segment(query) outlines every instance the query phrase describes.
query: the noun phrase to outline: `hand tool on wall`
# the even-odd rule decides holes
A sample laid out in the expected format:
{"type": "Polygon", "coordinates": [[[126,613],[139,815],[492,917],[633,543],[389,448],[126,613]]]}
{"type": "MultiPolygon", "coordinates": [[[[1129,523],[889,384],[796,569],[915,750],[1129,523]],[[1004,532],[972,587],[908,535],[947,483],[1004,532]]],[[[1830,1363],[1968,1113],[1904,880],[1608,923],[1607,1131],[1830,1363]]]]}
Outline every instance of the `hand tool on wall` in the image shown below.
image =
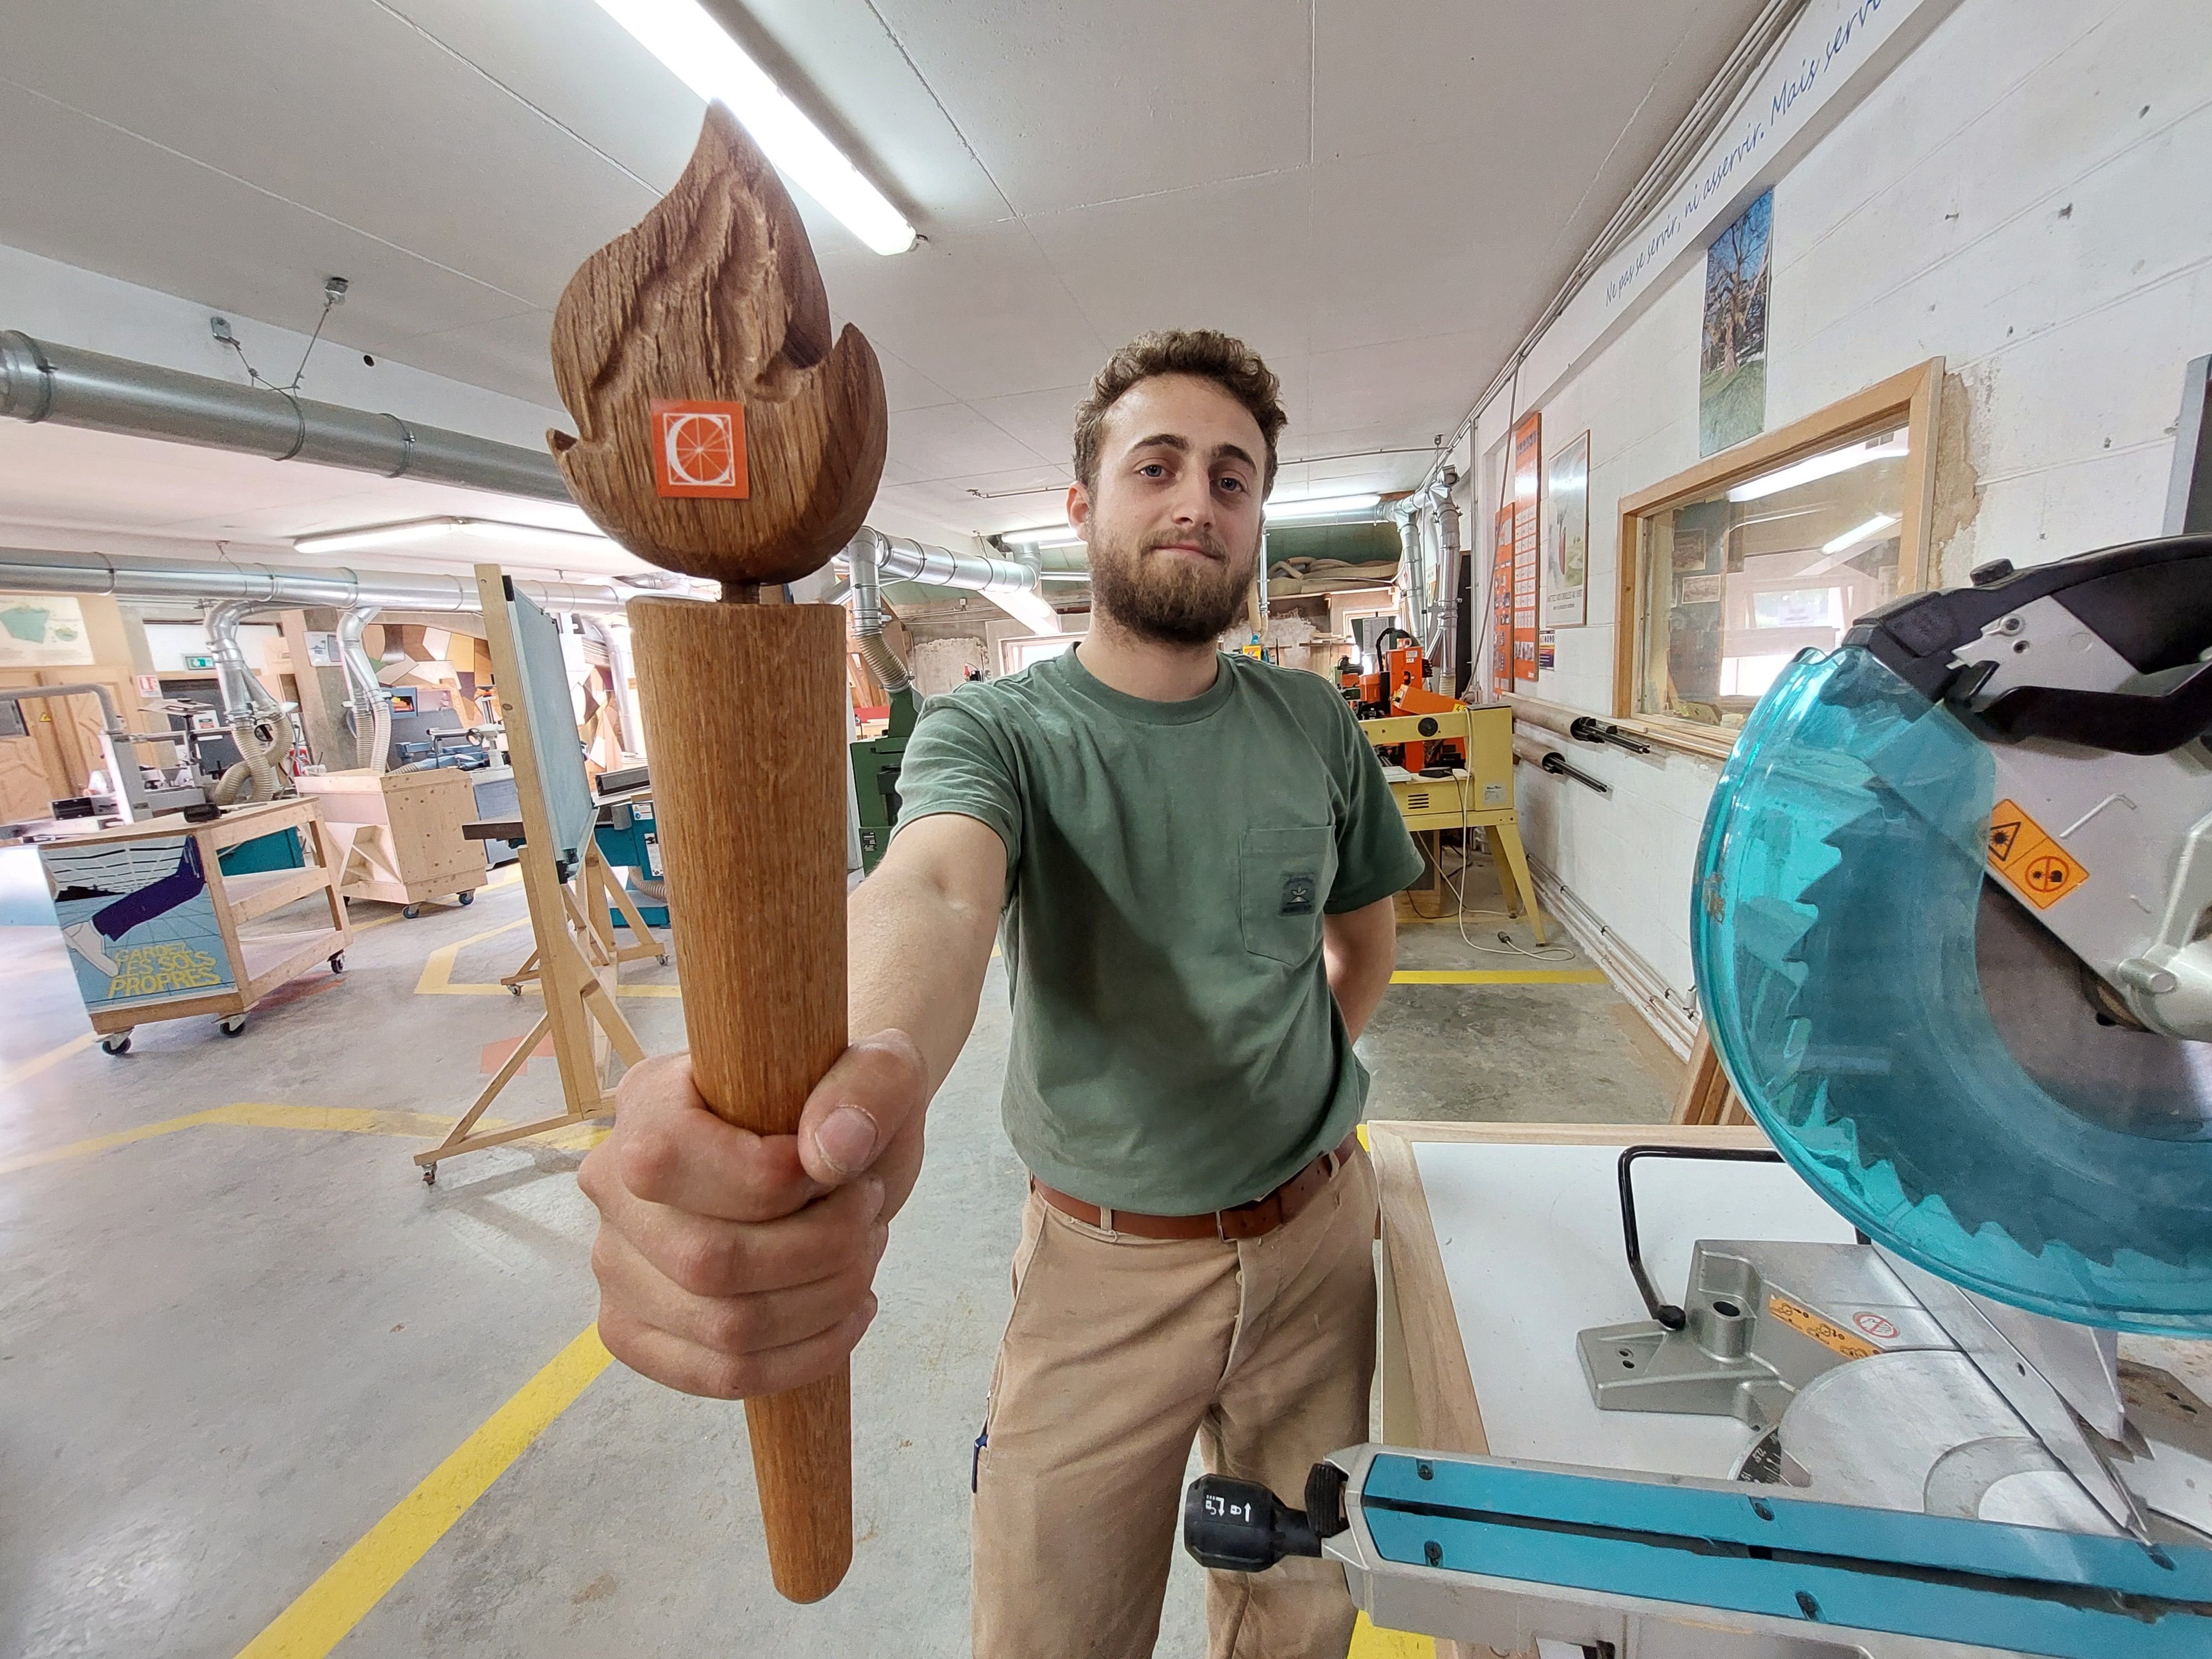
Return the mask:
{"type": "MultiPolygon", "coordinates": [[[[846,663],[842,613],[832,605],[782,604],[781,585],[816,571],[859,530],[884,463],[887,426],[881,372],[868,341],[849,325],[833,340],[826,296],[803,225],[775,173],[724,107],[712,105],[685,174],[637,226],[586,259],[565,289],[554,317],[555,378],[579,433],[548,437],[574,498],[611,537],[654,565],[722,583],[721,603],[640,598],[629,605],[677,943],[685,971],[684,1011],[696,1086],[726,1121],[763,1133],[792,1133],[806,1097],[845,1047],[843,684],[846,663]]],[[[849,1389],[845,1369],[816,1384],[745,1403],[774,1583],[793,1601],[819,1600],[840,1582],[851,1555],[849,1389]]]]}

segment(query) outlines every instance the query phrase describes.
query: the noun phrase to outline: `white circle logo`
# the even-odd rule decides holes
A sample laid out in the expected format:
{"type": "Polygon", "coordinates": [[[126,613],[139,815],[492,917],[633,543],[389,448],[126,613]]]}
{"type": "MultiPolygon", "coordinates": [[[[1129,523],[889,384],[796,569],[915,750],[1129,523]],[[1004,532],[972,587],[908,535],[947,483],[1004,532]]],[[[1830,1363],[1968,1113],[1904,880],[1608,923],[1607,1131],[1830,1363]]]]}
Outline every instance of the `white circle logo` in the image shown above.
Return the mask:
{"type": "Polygon", "coordinates": [[[664,416],[663,441],[665,459],[671,483],[690,487],[727,487],[736,485],[736,451],[731,417],[724,413],[690,412],[664,416]]]}

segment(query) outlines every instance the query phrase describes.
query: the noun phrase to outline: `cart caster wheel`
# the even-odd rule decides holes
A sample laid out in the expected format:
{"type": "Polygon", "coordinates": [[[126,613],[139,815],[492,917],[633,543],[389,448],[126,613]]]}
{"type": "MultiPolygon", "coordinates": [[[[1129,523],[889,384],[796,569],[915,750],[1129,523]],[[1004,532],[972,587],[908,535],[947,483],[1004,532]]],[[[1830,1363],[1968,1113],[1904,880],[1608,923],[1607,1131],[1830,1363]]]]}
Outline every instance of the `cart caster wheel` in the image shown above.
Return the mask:
{"type": "Polygon", "coordinates": [[[328,960],[328,964],[331,972],[337,975],[341,975],[345,971],[343,952],[331,954],[328,960]]]}
{"type": "Polygon", "coordinates": [[[511,995],[518,999],[523,995],[523,990],[520,984],[515,984],[508,987],[509,991],[511,995]]]}
{"type": "Polygon", "coordinates": [[[246,1028],[246,1021],[244,1015],[224,1018],[219,1024],[219,1029],[226,1037],[235,1037],[240,1035],[246,1028]]]}
{"type": "Polygon", "coordinates": [[[436,1166],[432,1164],[424,1167],[422,1178],[425,1186],[434,1185],[436,1176],[436,1166]]]}
{"type": "Polygon", "coordinates": [[[657,960],[658,964],[663,967],[669,966],[671,960],[670,956],[665,952],[658,954],[657,960]]]}
{"type": "Polygon", "coordinates": [[[464,907],[471,906],[475,900],[475,893],[473,890],[461,891],[458,896],[458,903],[464,907]]]}
{"type": "Polygon", "coordinates": [[[131,1046],[131,1035],[126,1032],[106,1036],[101,1039],[100,1046],[106,1054],[113,1056],[118,1056],[128,1053],[131,1046]]]}
{"type": "Polygon", "coordinates": [[[421,912],[421,905],[410,903],[403,908],[402,915],[404,919],[411,920],[419,918],[421,912]]]}

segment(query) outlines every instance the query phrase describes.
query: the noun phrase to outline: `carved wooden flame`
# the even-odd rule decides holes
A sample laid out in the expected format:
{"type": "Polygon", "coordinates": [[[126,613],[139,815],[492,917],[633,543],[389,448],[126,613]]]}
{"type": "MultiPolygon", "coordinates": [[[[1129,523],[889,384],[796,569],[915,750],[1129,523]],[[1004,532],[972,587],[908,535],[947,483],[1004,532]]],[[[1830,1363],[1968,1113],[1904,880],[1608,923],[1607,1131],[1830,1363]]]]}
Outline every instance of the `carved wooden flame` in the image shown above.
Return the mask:
{"type": "Polygon", "coordinates": [[[555,313],[551,358],[557,386],[580,433],[547,434],[574,499],[608,534],[642,558],[672,570],[738,585],[793,580],[818,568],[857,532],[877,489],[887,445],[885,401],[878,362],[865,337],[849,324],[832,343],[827,298],[804,227],[777,175],[724,106],[710,105],[695,154],[678,184],[636,226],[588,258],[567,284],[555,313]],[[663,498],[655,492],[650,403],[654,399],[701,399],[744,404],[750,494],[744,499],[663,498]]]}

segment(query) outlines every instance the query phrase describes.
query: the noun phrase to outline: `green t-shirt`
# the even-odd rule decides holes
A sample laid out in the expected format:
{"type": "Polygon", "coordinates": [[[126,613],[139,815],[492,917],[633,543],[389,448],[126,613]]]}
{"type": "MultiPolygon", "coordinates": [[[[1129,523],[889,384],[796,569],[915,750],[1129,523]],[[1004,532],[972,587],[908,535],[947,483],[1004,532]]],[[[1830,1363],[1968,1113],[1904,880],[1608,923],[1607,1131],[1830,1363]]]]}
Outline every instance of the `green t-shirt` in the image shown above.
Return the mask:
{"type": "Polygon", "coordinates": [[[1140,1212],[1193,1215],[1260,1197],[1345,1137],[1359,1117],[1368,1084],[1325,979],[1322,916],[1359,908],[1409,885],[1423,867],[1374,755],[1339,692],[1322,678],[1224,653],[1213,687],[1187,702],[1152,702],[1107,688],[1069,652],[1001,680],[969,684],[927,703],[902,759],[900,826],[947,811],[982,821],[1005,842],[1008,876],[1001,933],[1014,1017],[1002,1112],[1014,1149],[1039,1180],[1090,1202],[1140,1212]]]}

